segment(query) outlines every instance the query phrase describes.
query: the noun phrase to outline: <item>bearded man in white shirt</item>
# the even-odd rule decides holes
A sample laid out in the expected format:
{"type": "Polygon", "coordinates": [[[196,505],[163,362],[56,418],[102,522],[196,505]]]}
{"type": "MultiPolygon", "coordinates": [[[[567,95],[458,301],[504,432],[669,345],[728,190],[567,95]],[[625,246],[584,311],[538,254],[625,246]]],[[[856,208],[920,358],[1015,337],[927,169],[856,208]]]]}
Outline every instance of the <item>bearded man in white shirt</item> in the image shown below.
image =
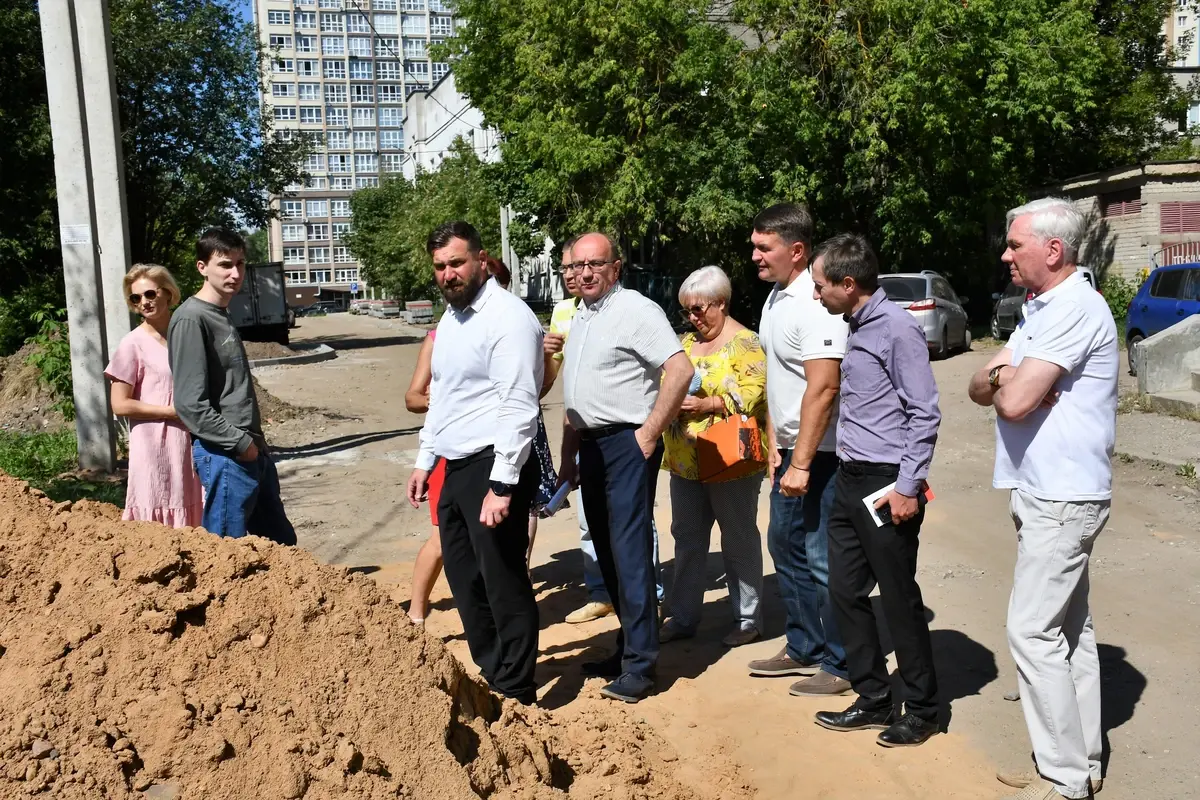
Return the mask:
{"type": "Polygon", "coordinates": [[[539,477],[537,459],[530,458],[539,412],[539,392],[543,381],[542,326],[524,302],[489,278],[478,232],[467,222],[448,222],[431,233],[426,246],[432,258],[435,279],[446,300],[448,309],[439,322],[431,367],[430,405],[420,436],[420,453],[407,487],[408,501],[416,508],[426,497],[428,476],[439,456],[446,459],[446,475],[437,509],[445,572],[461,617],[472,656],[493,691],[529,705],[536,701],[534,674],[538,649],[538,610],[525,559],[528,545],[527,519],[539,477]]]}
{"type": "Polygon", "coordinates": [[[1102,744],[1100,663],[1089,605],[1089,559],[1096,539],[1109,520],[1118,387],[1119,351],[1116,326],[1107,304],[1076,269],[1078,250],[1085,231],[1085,219],[1069,199],[1045,198],[1009,211],[1005,261],[1016,284],[1036,293],[1026,305],[1026,315],[1003,350],[972,378],[968,393],[975,403],[996,408],[997,438],[994,487],[1010,490],[1010,512],[1017,529],[1017,558],[1007,620],[1008,640],[1018,671],[1020,696],[1036,762],[1033,770],[997,774],[1001,782],[1024,789],[1008,800],[1053,800],[1088,797],[1100,789],[1102,744]]]}

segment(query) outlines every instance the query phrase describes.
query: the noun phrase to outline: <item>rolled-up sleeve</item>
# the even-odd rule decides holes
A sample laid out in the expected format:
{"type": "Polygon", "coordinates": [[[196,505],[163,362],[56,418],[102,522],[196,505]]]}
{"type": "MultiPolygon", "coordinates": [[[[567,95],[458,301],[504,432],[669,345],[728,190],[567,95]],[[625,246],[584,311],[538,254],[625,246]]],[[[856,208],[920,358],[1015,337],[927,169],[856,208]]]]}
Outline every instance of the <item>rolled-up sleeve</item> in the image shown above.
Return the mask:
{"type": "Polygon", "coordinates": [[[917,495],[927,477],[932,460],[941,418],[938,390],[928,355],[928,347],[923,332],[915,325],[894,326],[889,356],[888,369],[906,416],[903,446],[896,491],[911,498],[917,495]]]}
{"type": "Polygon", "coordinates": [[[540,412],[539,393],[544,373],[544,362],[542,356],[542,331],[532,316],[530,324],[494,326],[495,337],[488,368],[488,375],[499,397],[495,420],[494,461],[490,480],[512,485],[518,482],[521,470],[530,454],[540,412]]]}

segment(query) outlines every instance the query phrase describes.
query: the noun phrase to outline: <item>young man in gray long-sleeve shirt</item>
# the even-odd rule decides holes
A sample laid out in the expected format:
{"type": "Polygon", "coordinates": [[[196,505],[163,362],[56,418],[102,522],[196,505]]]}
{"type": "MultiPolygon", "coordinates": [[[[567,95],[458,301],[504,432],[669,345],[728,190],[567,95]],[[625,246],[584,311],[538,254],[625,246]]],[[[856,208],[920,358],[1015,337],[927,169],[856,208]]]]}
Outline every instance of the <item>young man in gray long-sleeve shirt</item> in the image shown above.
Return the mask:
{"type": "Polygon", "coordinates": [[[277,471],[267,451],[244,345],[226,310],[243,283],[246,272],[244,239],[232,231],[211,227],[197,241],[197,268],[204,278],[203,287],[176,310],[168,327],[168,351],[173,380],[174,405],[180,418],[193,436],[193,460],[205,492],[203,526],[212,533],[233,538],[250,534],[266,537],[282,544],[296,545],[296,535],[281,502],[277,471]]]}

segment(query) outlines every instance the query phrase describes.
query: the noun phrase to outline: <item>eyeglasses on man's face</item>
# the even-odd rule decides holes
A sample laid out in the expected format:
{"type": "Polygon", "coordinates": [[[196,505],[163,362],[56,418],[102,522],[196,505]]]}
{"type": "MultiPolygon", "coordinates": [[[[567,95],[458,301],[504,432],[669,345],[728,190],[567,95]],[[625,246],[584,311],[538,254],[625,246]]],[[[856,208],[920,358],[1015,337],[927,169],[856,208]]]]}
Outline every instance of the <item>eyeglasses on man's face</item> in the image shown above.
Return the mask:
{"type": "Polygon", "coordinates": [[[561,272],[565,274],[584,271],[585,269],[594,272],[600,271],[607,266],[615,263],[614,259],[608,260],[595,260],[575,262],[561,265],[561,272]]]}

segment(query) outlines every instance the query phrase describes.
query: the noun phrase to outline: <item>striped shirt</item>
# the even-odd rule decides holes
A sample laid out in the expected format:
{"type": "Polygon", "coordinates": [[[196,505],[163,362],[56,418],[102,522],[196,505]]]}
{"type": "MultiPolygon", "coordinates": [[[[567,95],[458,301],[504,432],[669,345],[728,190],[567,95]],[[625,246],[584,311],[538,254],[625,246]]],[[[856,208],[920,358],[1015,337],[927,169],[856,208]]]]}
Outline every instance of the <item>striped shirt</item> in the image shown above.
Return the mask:
{"type": "Polygon", "coordinates": [[[590,306],[585,303],[576,316],[564,349],[564,403],[567,420],[577,430],[620,424],[643,425],[657,400],[663,364],[683,348],[660,306],[636,291],[617,286],[590,306]]]}

